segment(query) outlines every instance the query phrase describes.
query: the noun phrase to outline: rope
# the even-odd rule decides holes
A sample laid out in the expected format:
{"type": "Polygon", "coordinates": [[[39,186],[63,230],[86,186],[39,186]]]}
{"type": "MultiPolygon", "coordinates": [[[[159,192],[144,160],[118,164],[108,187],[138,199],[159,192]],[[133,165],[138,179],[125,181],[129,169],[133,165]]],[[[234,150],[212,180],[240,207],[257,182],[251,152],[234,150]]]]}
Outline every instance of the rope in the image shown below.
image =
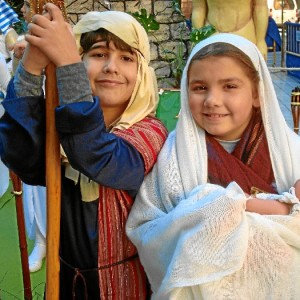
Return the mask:
{"type": "Polygon", "coordinates": [[[83,274],[84,273],[93,272],[113,267],[134,259],[138,257],[137,253],[134,255],[126,258],[120,261],[118,261],[114,263],[101,266],[97,268],[83,269],[73,267],[73,266],[60,257],[60,261],[66,266],[75,272],[73,279],[72,294],[72,299],[75,300],[76,298],[76,293],[75,289],[76,287],[77,279],[81,279],[84,285],[85,300],[89,299],[88,298],[88,294],[86,280],[83,274]]]}

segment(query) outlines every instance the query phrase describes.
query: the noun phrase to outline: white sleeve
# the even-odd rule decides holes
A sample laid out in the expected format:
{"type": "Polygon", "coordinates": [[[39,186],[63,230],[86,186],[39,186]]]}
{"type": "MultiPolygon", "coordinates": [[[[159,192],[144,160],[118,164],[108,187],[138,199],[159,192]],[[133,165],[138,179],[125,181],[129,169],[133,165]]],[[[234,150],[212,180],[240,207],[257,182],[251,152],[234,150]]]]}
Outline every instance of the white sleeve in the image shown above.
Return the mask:
{"type": "Polygon", "coordinates": [[[6,63],[6,61],[3,55],[1,53],[0,55],[0,86],[1,90],[7,91],[6,90],[7,86],[11,78],[11,74],[6,63]]]}

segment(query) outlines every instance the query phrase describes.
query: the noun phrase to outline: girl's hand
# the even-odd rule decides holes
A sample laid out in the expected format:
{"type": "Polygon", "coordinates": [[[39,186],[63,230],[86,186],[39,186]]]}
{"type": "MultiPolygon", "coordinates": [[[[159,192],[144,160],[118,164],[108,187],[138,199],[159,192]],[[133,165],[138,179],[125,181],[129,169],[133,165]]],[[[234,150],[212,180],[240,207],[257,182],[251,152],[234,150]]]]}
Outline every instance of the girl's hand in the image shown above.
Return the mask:
{"type": "Polygon", "coordinates": [[[81,61],[71,27],[64,19],[62,13],[58,7],[51,3],[47,3],[43,9],[47,12],[43,15],[34,15],[32,21],[28,27],[31,34],[26,36],[26,40],[32,45],[38,48],[43,53],[57,66],[61,66],[76,63],[81,61]]]}

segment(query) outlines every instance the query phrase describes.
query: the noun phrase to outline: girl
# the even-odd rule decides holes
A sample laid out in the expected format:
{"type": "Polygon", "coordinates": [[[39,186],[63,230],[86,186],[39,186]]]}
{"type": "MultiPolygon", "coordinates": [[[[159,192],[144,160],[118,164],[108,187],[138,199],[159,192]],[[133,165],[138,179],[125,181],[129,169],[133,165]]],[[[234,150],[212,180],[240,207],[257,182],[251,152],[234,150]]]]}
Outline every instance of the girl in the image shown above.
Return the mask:
{"type": "Polygon", "coordinates": [[[125,235],[125,224],[136,194],[144,177],[151,169],[166,138],[167,131],[160,121],[153,117],[157,106],[158,96],[154,71],[149,67],[150,55],[150,48],[146,32],[136,20],[126,13],[109,11],[87,13],[73,29],[80,48],[80,56],[70,27],[65,23],[61,11],[54,5],[49,3],[44,7],[48,14],[34,16],[29,28],[32,35],[26,35],[28,45],[14,79],[10,84],[7,99],[3,101],[6,112],[0,123],[0,153],[3,160],[25,182],[31,184],[45,184],[44,166],[44,99],[42,95],[43,70],[50,60],[57,66],[57,80],[60,103],[56,110],[56,124],[62,147],[62,175],[60,254],[61,262],[60,271],[60,299],[71,299],[75,296],[79,299],[146,299],[148,295],[146,277],[138,257],[136,249],[125,235]],[[17,142],[22,146],[22,151],[18,151],[17,142]]]}
{"type": "Polygon", "coordinates": [[[289,190],[300,176],[300,138],[288,127],[280,110],[268,70],[263,58],[256,46],[244,38],[230,34],[219,34],[209,38],[195,46],[188,61],[182,78],[181,105],[181,114],[175,131],[170,134],[151,173],[147,176],[139,192],[127,223],[127,234],[136,246],[152,287],[154,299],[296,299],[300,293],[299,279],[300,257],[300,205],[293,189],[289,190]]]}

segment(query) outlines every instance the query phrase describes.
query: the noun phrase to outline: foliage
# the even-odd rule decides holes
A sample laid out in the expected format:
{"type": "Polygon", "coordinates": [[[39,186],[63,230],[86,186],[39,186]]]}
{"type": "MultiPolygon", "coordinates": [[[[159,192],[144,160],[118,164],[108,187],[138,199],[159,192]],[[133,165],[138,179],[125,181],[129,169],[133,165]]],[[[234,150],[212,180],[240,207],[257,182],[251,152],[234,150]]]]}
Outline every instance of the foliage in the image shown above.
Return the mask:
{"type": "Polygon", "coordinates": [[[13,28],[15,29],[18,34],[22,34],[27,31],[27,25],[23,17],[23,15],[21,11],[21,7],[23,6],[23,0],[6,0],[7,4],[9,4],[12,9],[17,13],[20,21],[14,24],[13,23],[13,28]]]}
{"type": "Polygon", "coordinates": [[[21,0],[5,0],[10,7],[20,16],[22,15],[21,10],[22,5],[23,7],[23,0],[19,1],[21,0]]]}
{"type": "Polygon", "coordinates": [[[188,53],[185,53],[186,45],[183,38],[185,27],[186,26],[181,26],[181,29],[179,41],[177,45],[171,50],[165,49],[163,50],[164,60],[170,63],[172,79],[173,77],[175,81],[171,82],[171,81],[166,79],[166,82],[175,88],[179,88],[180,86],[182,74],[184,68],[186,63],[186,60],[188,53]]]}
{"type": "MultiPolygon", "coordinates": [[[[163,55],[163,59],[169,63],[171,68],[171,76],[174,80],[165,79],[165,81],[173,87],[176,88],[180,87],[182,73],[186,63],[186,59],[188,55],[185,50],[186,48],[186,39],[183,39],[187,32],[189,35],[189,39],[192,43],[191,48],[196,44],[201,41],[205,39],[217,31],[213,26],[209,25],[203,27],[198,29],[193,28],[191,32],[186,24],[185,17],[182,12],[180,6],[180,1],[176,0],[173,0],[172,3],[173,12],[181,17],[181,21],[180,34],[178,45],[171,50],[165,49],[162,51],[163,55]]],[[[142,8],[139,12],[131,13],[132,16],[136,18],[145,29],[147,33],[152,32],[153,37],[156,38],[153,32],[159,30],[159,23],[155,20],[155,16],[152,14],[148,14],[146,9],[142,8]]]]}
{"type": "Polygon", "coordinates": [[[172,3],[172,5],[174,12],[184,17],[183,12],[182,14],[180,2],[179,0],[173,0],[172,3]]]}
{"type": "Polygon", "coordinates": [[[190,34],[190,40],[195,44],[196,44],[201,41],[207,38],[216,32],[216,30],[214,26],[210,25],[207,25],[198,29],[193,29],[190,34]]]}
{"type": "Polygon", "coordinates": [[[25,33],[27,30],[27,24],[23,18],[21,19],[20,20],[20,21],[14,24],[13,23],[13,27],[15,30],[19,35],[25,33]]]}
{"type": "Polygon", "coordinates": [[[148,32],[149,32],[158,30],[160,26],[159,27],[159,23],[155,20],[155,18],[153,14],[148,14],[146,9],[142,8],[141,10],[137,12],[131,13],[131,15],[137,19],[144,28],[148,34],[148,32]]]}

